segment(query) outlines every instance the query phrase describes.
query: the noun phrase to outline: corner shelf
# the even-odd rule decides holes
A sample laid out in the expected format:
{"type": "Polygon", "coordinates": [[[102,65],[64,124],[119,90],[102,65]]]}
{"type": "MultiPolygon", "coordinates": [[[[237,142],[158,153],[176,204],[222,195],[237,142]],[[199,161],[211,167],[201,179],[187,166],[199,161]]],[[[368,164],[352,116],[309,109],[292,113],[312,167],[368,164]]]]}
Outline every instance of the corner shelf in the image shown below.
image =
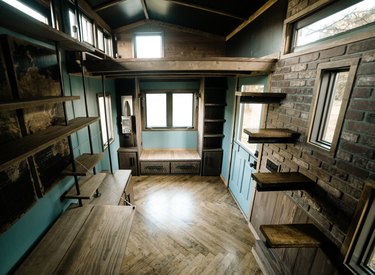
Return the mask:
{"type": "Polygon", "coordinates": [[[83,43],[73,38],[69,35],[55,29],[46,24],[43,23],[22,12],[19,11],[15,8],[4,2],[0,1],[0,11],[1,9],[0,23],[1,27],[3,27],[15,32],[25,35],[34,39],[38,39],[48,43],[54,42],[53,43],[57,42],[59,46],[67,50],[76,51],[83,51],[94,52],[95,48],[87,43],[83,43]]]}
{"type": "Polygon", "coordinates": [[[249,135],[248,142],[249,143],[296,143],[300,135],[300,133],[288,129],[272,128],[260,128],[258,129],[244,129],[244,132],[249,135]]]}
{"type": "Polygon", "coordinates": [[[236,92],[235,95],[236,96],[240,97],[240,103],[261,103],[266,104],[279,103],[286,97],[286,93],[266,93],[246,92],[236,92]]]}
{"type": "Polygon", "coordinates": [[[8,101],[0,101],[0,111],[7,111],[19,109],[23,109],[37,106],[41,105],[59,103],[73,100],[77,100],[81,98],[78,96],[65,96],[63,97],[43,97],[37,98],[23,99],[8,101]]]}
{"type": "Polygon", "coordinates": [[[279,224],[275,225],[260,225],[260,230],[263,234],[266,240],[267,246],[271,248],[292,248],[321,247],[325,244],[329,242],[324,235],[315,225],[311,224],[279,224]]]}
{"type": "Polygon", "coordinates": [[[104,180],[107,174],[105,173],[99,173],[97,174],[84,177],[81,178],[78,183],[80,192],[77,194],[76,186],[74,184],[72,187],[63,197],[65,198],[63,199],[83,199],[88,200],[92,198],[97,190],[104,180]]]}
{"type": "Polygon", "coordinates": [[[63,175],[72,176],[87,176],[89,170],[90,170],[97,165],[96,164],[102,160],[103,159],[103,155],[102,153],[98,154],[92,154],[84,153],[76,158],[75,161],[76,171],[73,171],[73,165],[71,164],[65,168],[62,172],[63,175]]]}
{"type": "Polygon", "coordinates": [[[279,173],[252,173],[252,177],[256,182],[256,191],[277,191],[298,190],[305,190],[311,188],[315,183],[307,177],[300,173],[296,172],[283,172],[279,173]]]}
{"type": "Polygon", "coordinates": [[[12,164],[36,153],[52,145],[58,141],[63,139],[67,137],[73,133],[99,120],[99,117],[80,117],[69,121],[67,126],[52,126],[47,129],[25,137],[0,145],[0,151],[2,152],[0,155],[0,171],[12,164]]]}

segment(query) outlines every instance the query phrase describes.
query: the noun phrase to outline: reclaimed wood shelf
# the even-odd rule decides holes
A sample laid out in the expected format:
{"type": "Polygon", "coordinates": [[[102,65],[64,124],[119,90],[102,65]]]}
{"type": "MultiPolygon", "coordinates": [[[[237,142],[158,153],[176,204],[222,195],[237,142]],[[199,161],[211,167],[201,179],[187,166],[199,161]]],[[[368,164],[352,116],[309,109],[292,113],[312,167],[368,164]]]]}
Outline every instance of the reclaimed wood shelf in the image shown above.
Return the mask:
{"type": "Polygon", "coordinates": [[[271,248],[297,248],[316,247],[320,247],[329,242],[324,235],[315,225],[311,224],[278,224],[276,225],[260,225],[260,230],[265,237],[267,246],[271,248]]]}
{"type": "Polygon", "coordinates": [[[135,211],[133,207],[129,206],[87,205],[87,206],[69,209],[61,215],[15,272],[15,274],[83,274],[81,273],[94,274],[100,273],[107,274],[119,274],[120,272],[135,211]]]}
{"type": "Polygon", "coordinates": [[[52,145],[58,141],[63,139],[67,137],[73,133],[99,120],[99,117],[79,117],[69,121],[67,126],[52,126],[44,130],[31,135],[8,142],[0,146],[0,171],[1,171],[10,165],[16,162],[26,158],[52,145]]]}
{"type": "Polygon", "coordinates": [[[300,135],[300,133],[288,129],[272,128],[267,128],[249,129],[245,128],[244,131],[248,136],[249,134],[248,143],[296,143],[300,135]]]}
{"type": "Polygon", "coordinates": [[[247,92],[236,92],[235,95],[236,96],[240,97],[240,103],[262,103],[266,104],[279,103],[286,97],[286,93],[267,93],[247,92]]]}
{"type": "Polygon", "coordinates": [[[39,21],[4,2],[0,1],[0,8],[1,12],[0,21],[0,26],[8,29],[15,32],[49,43],[53,43],[57,42],[59,46],[67,50],[76,51],[83,51],[94,52],[95,48],[87,43],[83,43],[73,38],[69,35],[55,29],[46,24],[39,21]]]}
{"type": "Polygon", "coordinates": [[[80,194],[77,194],[76,186],[74,184],[72,187],[63,197],[66,199],[84,199],[88,200],[92,198],[97,190],[104,180],[107,174],[105,173],[98,173],[98,174],[86,176],[81,178],[80,179],[78,183],[79,185],[80,194]]]}
{"type": "Polygon", "coordinates": [[[311,188],[315,183],[310,179],[304,175],[298,172],[282,172],[278,173],[253,173],[252,177],[256,182],[256,190],[261,191],[277,191],[298,190],[305,190],[311,188]]]}
{"type": "Polygon", "coordinates": [[[205,124],[206,122],[209,123],[219,123],[222,122],[223,123],[227,120],[223,119],[204,119],[205,124]]]}
{"type": "Polygon", "coordinates": [[[80,96],[66,96],[62,97],[41,97],[39,98],[21,99],[9,101],[0,101],[0,111],[7,111],[19,109],[23,109],[37,106],[41,105],[59,103],[73,100],[77,100],[80,99],[80,96]]]}
{"type": "Polygon", "coordinates": [[[76,171],[73,171],[73,165],[71,164],[65,168],[62,172],[63,175],[67,175],[74,176],[74,175],[79,176],[86,176],[91,169],[96,166],[96,164],[102,160],[103,158],[103,153],[95,154],[84,153],[76,158],[75,161],[75,165],[76,171]]]}

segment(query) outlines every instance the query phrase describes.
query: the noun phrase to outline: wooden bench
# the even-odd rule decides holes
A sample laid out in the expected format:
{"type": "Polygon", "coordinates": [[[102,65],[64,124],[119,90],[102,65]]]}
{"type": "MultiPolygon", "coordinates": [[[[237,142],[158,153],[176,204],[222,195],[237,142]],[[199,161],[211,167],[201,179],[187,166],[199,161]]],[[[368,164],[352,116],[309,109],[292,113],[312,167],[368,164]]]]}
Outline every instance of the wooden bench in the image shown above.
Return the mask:
{"type": "Polygon", "coordinates": [[[134,202],[130,170],[119,170],[112,174],[107,174],[100,188],[101,196],[92,200],[86,205],[69,209],[61,215],[16,271],[15,274],[119,274],[125,251],[135,210],[135,206],[124,206],[124,201],[134,202]]]}
{"type": "Polygon", "coordinates": [[[140,158],[140,171],[142,175],[151,174],[200,174],[201,159],[197,150],[179,149],[146,149],[142,151],[140,158]]]}

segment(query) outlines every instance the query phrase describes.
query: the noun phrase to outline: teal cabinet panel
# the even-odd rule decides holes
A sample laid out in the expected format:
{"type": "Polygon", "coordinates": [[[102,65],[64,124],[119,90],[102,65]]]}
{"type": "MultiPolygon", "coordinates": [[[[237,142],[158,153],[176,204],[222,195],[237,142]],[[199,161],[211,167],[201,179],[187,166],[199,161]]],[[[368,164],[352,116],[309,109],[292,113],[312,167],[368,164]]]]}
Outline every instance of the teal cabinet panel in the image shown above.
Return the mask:
{"type": "Polygon", "coordinates": [[[232,194],[245,216],[249,219],[250,213],[250,208],[251,202],[253,195],[254,189],[251,174],[255,172],[256,163],[256,159],[245,150],[236,143],[233,148],[232,156],[231,176],[230,174],[229,188],[232,194]]]}

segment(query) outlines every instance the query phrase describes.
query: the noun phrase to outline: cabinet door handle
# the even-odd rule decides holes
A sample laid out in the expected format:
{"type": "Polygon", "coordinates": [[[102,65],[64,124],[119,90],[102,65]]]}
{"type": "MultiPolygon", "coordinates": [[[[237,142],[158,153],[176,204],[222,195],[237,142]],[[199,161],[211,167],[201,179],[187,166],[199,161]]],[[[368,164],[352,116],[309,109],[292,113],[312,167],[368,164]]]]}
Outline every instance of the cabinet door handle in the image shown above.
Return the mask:
{"type": "Polygon", "coordinates": [[[250,167],[256,168],[257,164],[257,163],[255,160],[254,163],[250,163],[250,167]]]}

